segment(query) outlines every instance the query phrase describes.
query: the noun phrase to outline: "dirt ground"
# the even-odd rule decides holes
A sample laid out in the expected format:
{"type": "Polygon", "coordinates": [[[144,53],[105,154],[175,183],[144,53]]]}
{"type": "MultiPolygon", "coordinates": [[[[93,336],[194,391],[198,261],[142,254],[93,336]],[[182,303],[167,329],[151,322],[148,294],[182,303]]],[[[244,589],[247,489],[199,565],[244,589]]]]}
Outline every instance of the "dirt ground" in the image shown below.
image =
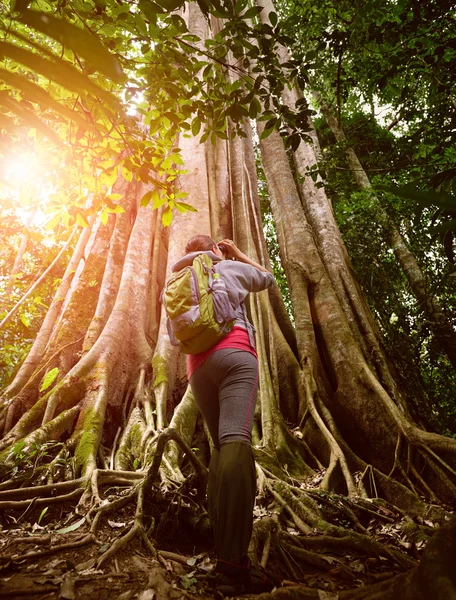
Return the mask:
{"type": "MultiPolygon", "coordinates": [[[[154,544],[159,553],[154,558],[149,547],[137,536],[99,568],[97,563],[102,555],[133,526],[134,506],[130,504],[103,521],[94,539],[89,538],[89,526],[84,517],[75,513],[75,506],[56,507],[49,510],[32,510],[21,515],[7,511],[1,516],[0,549],[0,598],[50,600],[56,599],[73,600],[164,600],[221,598],[211,585],[209,574],[215,563],[210,536],[190,530],[179,521],[164,520],[165,526],[154,530],[154,544]]],[[[289,586],[297,583],[326,592],[328,598],[336,598],[338,591],[360,587],[388,579],[400,572],[400,568],[386,559],[377,557],[325,554],[329,569],[324,571],[272,552],[268,570],[274,576],[278,586],[289,586]]],[[[386,524],[375,523],[384,542],[400,546],[400,524],[386,524]]],[[[417,547],[408,550],[418,552],[417,547]]]]}

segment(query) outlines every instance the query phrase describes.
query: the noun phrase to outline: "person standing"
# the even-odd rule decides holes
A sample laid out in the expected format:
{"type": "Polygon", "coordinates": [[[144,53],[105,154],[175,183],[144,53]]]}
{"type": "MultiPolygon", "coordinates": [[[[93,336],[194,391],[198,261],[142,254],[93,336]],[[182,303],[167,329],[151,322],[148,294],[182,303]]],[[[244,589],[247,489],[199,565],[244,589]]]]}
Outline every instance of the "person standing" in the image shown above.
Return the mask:
{"type": "Polygon", "coordinates": [[[273,585],[260,569],[251,565],[247,552],[253,528],[253,512],[256,489],[256,478],[251,436],[258,384],[258,362],[254,339],[254,329],[248,319],[244,303],[249,293],[262,291],[272,285],[275,280],[270,272],[238,249],[232,240],[225,239],[217,244],[209,235],[197,235],[188,241],[185,248],[186,255],[173,266],[174,272],[192,264],[195,257],[202,252],[207,253],[213,262],[215,270],[223,278],[230,302],[236,313],[234,327],[224,338],[207,351],[194,355],[188,355],[187,368],[188,379],[196,402],[209,430],[214,446],[209,465],[208,496],[208,511],[214,533],[216,557],[215,582],[218,591],[232,595],[246,592],[259,593],[272,589],[273,585]]]}

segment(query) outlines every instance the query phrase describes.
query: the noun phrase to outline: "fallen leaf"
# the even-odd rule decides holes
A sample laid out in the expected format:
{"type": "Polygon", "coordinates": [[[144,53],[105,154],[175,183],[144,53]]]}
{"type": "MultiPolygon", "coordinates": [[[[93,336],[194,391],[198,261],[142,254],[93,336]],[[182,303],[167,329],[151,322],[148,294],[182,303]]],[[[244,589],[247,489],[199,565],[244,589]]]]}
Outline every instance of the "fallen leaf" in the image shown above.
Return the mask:
{"type": "Polygon", "coordinates": [[[339,563],[342,562],[334,557],[325,555],[321,555],[321,558],[327,561],[330,564],[339,563]]]}
{"type": "Polygon", "coordinates": [[[61,585],[59,597],[68,600],[75,600],[76,596],[75,591],[75,580],[70,574],[66,574],[61,585]]]}
{"type": "Polygon", "coordinates": [[[318,596],[319,600],[339,600],[339,593],[335,593],[329,592],[322,590],[318,590],[318,596]]]}
{"type": "Polygon", "coordinates": [[[360,561],[355,561],[350,564],[350,569],[356,573],[361,573],[365,571],[365,567],[363,563],[360,561]]]}
{"type": "Polygon", "coordinates": [[[151,589],[146,589],[138,595],[138,600],[153,600],[155,596],[156,593],[155,590],[151,589]]]}
{"type": "Polygon", "coordinates": [[[74,531],[83,525],[85,521],[85,517],[81,517],[83,518],[73,524],[58,530],[55,532],[61,534],[65,534],[74,531]]]}
{"type": "Polygon", "coordinates": [[[118,596],[117,600],[132,600],[130,599],[134,596],[134,592],[133,590],[129,590],[129,591],[123,593],[118,596]]]}
{"type": "Polygon", "coordinates": [[[92,558],[75,566],[76,571],[84,571],[90,569],[96,564],[96,558],[92,558]]]}
{"type": "Polygon", "coordinates": [[[112,521],[108,519],[108,524],[113,528],[121,528],[125,526],[127,524],[123,523],[112,521]]]}
{"type": "Polygon", "coordinates": [[[61,565],[64,561],[65,560],[61,559],[55,558],[57,559],[54,559],[47,565],[49,570],[53,569],[59,565],[61,565]]]}

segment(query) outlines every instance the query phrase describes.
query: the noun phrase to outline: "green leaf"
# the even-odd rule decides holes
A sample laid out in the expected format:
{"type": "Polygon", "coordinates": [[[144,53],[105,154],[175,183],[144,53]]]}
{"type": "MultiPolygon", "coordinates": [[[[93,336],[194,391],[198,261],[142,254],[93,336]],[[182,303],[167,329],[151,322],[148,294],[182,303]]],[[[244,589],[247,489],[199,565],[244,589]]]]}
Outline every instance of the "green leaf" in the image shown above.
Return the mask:
{"type": "Polygon", "coordinates": [[[260,138],[262,140],[268,138],[274,130],[275,129],[263,129],[265,130],[261,133],[260,138]]]}
{"type": "Polygon", "coordinates": [[[71,525],[55,531],[57,532],[55,533],[64,534],[77,530],[80,527],[85,523],[85,517],[82,517],[80,520],[75,523],[71,525]]]}
{"type": "Polygon", "coordinates": [[[24,314],[20,314],[19,317],[24,326],[28,328],[30,325],[30,321],[24,314]]]}
{"type": "Polygon", "coordinates": [[[293,151],[296,151],[300,144],[301,140],[300,136],[299,134],[295,134],[291,136],[290,143],[291,147],[293,151]]]}
{"type": "Polygon", "coordinates": [[[109,211],[109,210],[105,208],[101,213],[100,215],[100,219],[103,225],[106,225],[108,221],[110,212],[109,211]]]}
{"type": "Polygon", "coordinates": [[[144,13],[145,17],[154,25],[156,24],[157,20],[157,15],[163,12],[162,8],[154,2],[150,0],[140,0],[138,5],[140,10],[144,13]]]}
{"type": "Polygon", "coordinates": [[[152,198],[153,191],[149,191],[145,194],[144,194],[140,201],[140,206],[145,207],[149,204],[152,198]]]}
{"type": "Polygon", "coordinates": [[[186,0],[157,0],[157,4],[161,7],[167,12],[171,12],[176,10],[180,8],[184,5],[185,1],[186,0]]]}
{"type": "Polygon", "coordinates": [[[87,60],[97,68],[97,70],[103,73],[113,80],[119,82],[124,80],[123,72],[119,62],[116,57],[111,54],[98,38],[86,29],[81,29],[70,23],[64,19],[55,17],[50,14],[36,11],[26,10],[21,14],[20,21],[54,39],[59,42],[64,46],[70,47],[74,52],[87,60]]]}
{"type": "Polygon", "coordinates": [[[31,111],[26,108],[14,99],[10,97],[6,90],[2,90],[0,93],[0,104],[18,116],[23,121],[31,127],[39,130],[50,139],[54,141],[56,144],[61,145],[62,141],[54,131],[53,131],[31,111]]]}
{"type": "Polygon", "coordinates": [[[271,118],[273,119],[268,120],[265,125],[265,129],[274,129],[275,126],[277,122],[277,119],[275,118],[271,118]]]}
{"type": "Polygon", "coordinates": [[[122,176],[125,180],[127,182],[131,182],[133,178],[133,174],[131,170],[126,167],[122,167],[122,176]]]}
{"type": "Polygon", "coordinates": [[[153,199],[153,207],[154,209],[159,208],[164,205],[167,201],[167,200],[166,196],[164,196],[160,197],[157,191],[156,193],[156,197],[154,194],[153,199]]]}
{"type": "Polygon", "coordinates": [[[58,213],[52,217],[50,221],[46,224],[46,230],[50,230],[53,229],[60,223],[61,219],[61,215],[62,214],[58,213]]]}
{"type": "Polygon", "coordinates": [[[234,10],[235,10],[235,13],[239,15],[244,9],[247,5],[248,4],[248,0],[237,0],[234,10]]]}
{"type": "Polygon", "coordinates": [[[86,76],[70,65],[57,57],[53,60],[46,59],[36,53],[5,42],[0,42],[0,55],[3,55],[27,67],[33,72],[39,73],[52,81],[54,81],[66,89],[84,95],[89,92],[105,100],[107,104],[116,111],[122,111],[122,107],[119,100],[109,93],[103,90],[95,84],[86,76]]]}
{"type": "Polygon", "coordinates": [[[48,510],[49,507],[45,507],[41,512],[37,522],[38,526],[39,525],[42,519],[48,510]]]}
{"type": "Polygon", "coordinates": [[[191,212],[199,212],[196,208],[189,204],[175,201],[175,205],[177,209],[179,212],[184,213],[188,211],[191,212]]]}
{"type": "Polygon", "coordinates": [[[162,218],[162,225],[166,227],[170,225],[172,221],[172,209],[168,206],[163,213],[162,218]]]}
{"type": "Polygon", "coordinates": [[[162,116],[167,118],[168,119],[173,123],[178,126],[180,125],[180,120],[178,116],[174,113],[169,111],[167,112],[165,112],[162,116]]]}
{"type": "Polygon", "coordinates": [[[40,392],[44,391],[50,387],[57,377],[59,373],[59,369],[60,368],[56,367],[46,373],[41,386],[40,388],[40,392]]]}
{"type": "Polygon", "coordinates": [[[391,193],[399,197],[415,201],[426,206],[431,205],[436,205],[442,208],[453,210],[456,209],[456,196],[451,194],[429,190],[418,190],[409,186],[395,187],[397,186],[378,186],[378,189],[391,193]]]}
{"type": "Polygon", "coordinates": [[[277,14],[274,12],[270,12],[268,16],[269,16],[269,19],[273,27],[274,27],[277,25],[278,19],[277,14]]]}
{"type": "Polygon", "coordinates": [[[48,93],[38,86],[34,84],[24,77],[15,73],[12,73],[4,69],[0,69],[0,79],[12,87],[21,90],[30,102],[38,102],[45,107],[51,109],[76,123],[81,127],[92,132],[95,131],[91,124],[82,118],[77,112],[66,107],[52,98],[48,93]]]}
{"type": "Polygon", "coordinates": [[[89,224],[84,215],[83,215],[79,212],[77,212],[76,217],[76,223],[81,226],[84,227],[89,227],[89,224]]]}
{"type": "Polygon", "coordinates": [[[116,180],[118,175],[118,169],[114,167],[113,168],[107,169],[101,172],[99,176],[99,180],[100,184],[105,185],[109,188],[111,187],[116,180]]]}
{"type": "Polygon", "coordinates": [[[258,15],[263,9],[264,8],[259,6],[256,6],[249,8],[242,16],[243,19],[249,19],[254,17],[258,15]]]}
{"type": "Polygon", "coordinates": [[[254,97],[250,105],[249,110],[249,118],[254,119],[256,118],[259,113],[260,115],[261,109],[261,104],[258,98],[254,97]]]}
{"type": "Polygon", "coordinates": [[[197,117],[195,117],[192,122],[192,130],[191,128],[192,134],[193,136],[197,136],[201,128],[201,122],[199,118],[197,117]]]}

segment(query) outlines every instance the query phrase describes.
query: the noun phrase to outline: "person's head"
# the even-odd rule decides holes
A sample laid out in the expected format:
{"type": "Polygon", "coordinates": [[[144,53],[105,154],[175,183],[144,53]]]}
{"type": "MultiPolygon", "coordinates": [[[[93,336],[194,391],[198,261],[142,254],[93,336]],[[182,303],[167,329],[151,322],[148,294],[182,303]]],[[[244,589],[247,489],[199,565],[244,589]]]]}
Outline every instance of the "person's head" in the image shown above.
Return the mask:
{"type": "Polygon", "coordinates": [[[192,252],[205,251],[211,251],[221,258],[223,258],[223,254],[218,247],[216,243],[210,236],[206,235],[197,235],[189,239],[185,247],[185,251],[187,254],[192,252]]]}

